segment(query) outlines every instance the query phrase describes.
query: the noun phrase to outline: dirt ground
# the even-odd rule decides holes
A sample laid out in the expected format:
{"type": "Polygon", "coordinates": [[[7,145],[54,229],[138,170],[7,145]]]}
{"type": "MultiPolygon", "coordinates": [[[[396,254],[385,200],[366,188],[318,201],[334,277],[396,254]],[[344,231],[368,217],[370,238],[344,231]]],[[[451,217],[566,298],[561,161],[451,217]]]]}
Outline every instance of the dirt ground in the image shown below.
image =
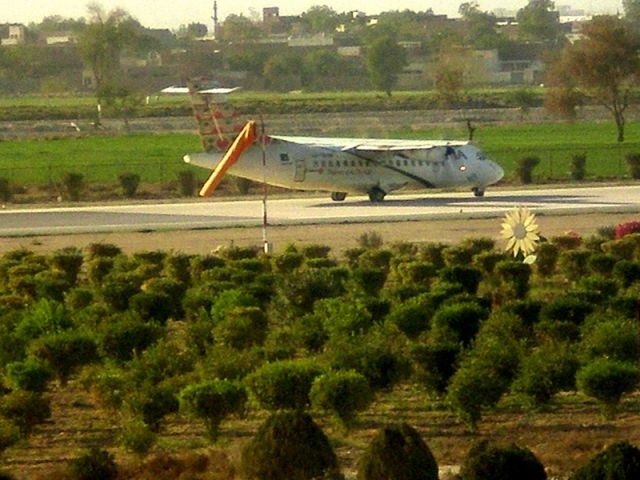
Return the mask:
{"type": "MultiPolygon", "coordinates": [[[[319,243],[331,246],[334,253],[338,255],[346,249],[356,246],[358,238],[365,232],[378,232],[386,243],[403,242],[441,242],[454,243],[469,237],[486,237],[498,239],[501,226],[501,218],[488,219],[441,220],[377,223],[289,226],[269,227],[267,233],[268,240],[276,254],[291,244],[319,243]]],[[[86,234],[18,237],[0,238],[0,254],[19,248],[24,248],[44,253],[71,246],[82,248],[96,242],[116,244],[126,253],[144,250],[170,250],[193,254],[209,253],[218,247],[233,244],[240,246],[262,245],[262,228],[230,228],[201,230],[86,234]]],[[[547,216],[538,216],[538,224],[542,235],[548,238],[572,231],[584,236],[595,233],[599,227],[613,226],[623,222],[639,220],[640,213],[605,214],[590,214],[547,216]]]]}

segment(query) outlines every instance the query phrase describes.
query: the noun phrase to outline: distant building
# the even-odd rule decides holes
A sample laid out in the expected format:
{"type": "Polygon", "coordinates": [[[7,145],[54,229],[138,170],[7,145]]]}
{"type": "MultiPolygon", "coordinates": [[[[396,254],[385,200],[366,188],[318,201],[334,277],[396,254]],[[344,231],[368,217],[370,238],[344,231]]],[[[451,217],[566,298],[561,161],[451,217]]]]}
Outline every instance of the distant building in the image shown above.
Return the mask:
{"type": "Polygon", "coordinates": [[[48,45],[66,45],[73,44],[77,43],[77,38],[75,35],[65,32],[57,32],[49,34],[45,38],[45,43],[48,45]]]}
{"type": "Polygon", "coordinates": [[[22,25],[9,25],[8,38],[1,38],[1,46],[8,46],[17,45],[25,43],[26,37],[26,28],[22,25]]]}

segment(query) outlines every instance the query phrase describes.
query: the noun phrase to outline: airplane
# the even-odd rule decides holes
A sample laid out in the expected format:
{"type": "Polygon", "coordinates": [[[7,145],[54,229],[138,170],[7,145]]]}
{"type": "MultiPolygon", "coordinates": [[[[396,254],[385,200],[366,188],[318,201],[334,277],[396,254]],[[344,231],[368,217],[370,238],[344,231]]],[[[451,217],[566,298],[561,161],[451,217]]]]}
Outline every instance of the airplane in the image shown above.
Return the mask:
{"type": "Polygon", "coordinates": [[[204,152],[184,155],[186,163],[214,170],[199,192],[199,196],[207,196],[213,191],[230,168],[235,176],[290,189],[330,192],[332,201],[342,201],[350,194],[367,194],[371,202],[381,202],[389,192],[405,187],[439,188],[468,187],[477,198],[483,196],[486,188],[502,179],[504,171],[498,164],[488,158],[475,146],[465,141],[405,140],[356,138],[336,138],[269,135],[259,132],[255,120],[242,125],[238,115],[228,108],[226,96],[236,90],[216,86],[194,79],[185,86],[173,86],[165,89],[165,93],[190,93],[204,152]]]}

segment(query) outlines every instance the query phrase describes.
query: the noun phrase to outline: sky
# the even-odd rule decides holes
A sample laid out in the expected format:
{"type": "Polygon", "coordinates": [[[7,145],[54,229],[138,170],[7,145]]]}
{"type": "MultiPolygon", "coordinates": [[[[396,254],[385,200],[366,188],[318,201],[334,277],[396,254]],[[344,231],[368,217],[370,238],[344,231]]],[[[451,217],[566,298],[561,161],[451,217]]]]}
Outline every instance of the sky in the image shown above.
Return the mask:
{"type": "MultiPolygon", "coordinates": [[[[326,5],[339,12],[358,10],[371,14],[392,10],[405,10],[422,11],[432,8],[436,14],[446,14],[450,16],[456,16],[459,4],[466,0],[444,2],[440,0],[396,0],[391,6],[389,0],[218,0],[218,16],[221,21],[229,14],[241,14],[249,16],[261,13],[263,7],[279,6],[281,15],[296,15],[315,5],[326,5]]],[[[118,7],[125,9],[147,27],[177,29],[180,25],[195,22],[211,24],[213,0],[99,0],[98,3],[108,10],[118,7]]],[[[23,23],[40,22],[44,16],[57,15],[64,17],[78,18],[86,16],[88,0],[0,0],[0,23],[23,23]]],[[[556,0],[556,6],[570,5],[575,9],[583,9],[593,13],[614,13],[622,10],[622,0],[556,0]]],[[[527,0],[479,0],[480,9],[491,11],[496,8],[518,10],[527,4],[527,0]]]]}

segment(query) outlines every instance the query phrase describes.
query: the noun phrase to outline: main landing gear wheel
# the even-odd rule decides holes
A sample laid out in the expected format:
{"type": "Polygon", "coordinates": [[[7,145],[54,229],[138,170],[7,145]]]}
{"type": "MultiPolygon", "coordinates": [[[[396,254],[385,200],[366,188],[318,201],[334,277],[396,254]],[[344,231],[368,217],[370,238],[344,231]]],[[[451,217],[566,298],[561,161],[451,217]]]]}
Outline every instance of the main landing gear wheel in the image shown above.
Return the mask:
{"type": "Polygon", "coordinates": [[[478,187],[474,187],[473,189],[472,187],[472,191],[475,197],[483,197],[485,192],[484,189],[482,189],[478,187]]]}
{"type": "Polygon", "coordinates": [[[345,192],[331,192],[331,199],[338,202],[340,201],[344,201],[347,195],[347,193],[345,192]]]}
{"type": "Polygon", "coordinates": [[[383,201],[386,194],[386,192],[378,187],[373,187],[368,193],[370,201],[376,203],[381,202],[383,201]]]}

